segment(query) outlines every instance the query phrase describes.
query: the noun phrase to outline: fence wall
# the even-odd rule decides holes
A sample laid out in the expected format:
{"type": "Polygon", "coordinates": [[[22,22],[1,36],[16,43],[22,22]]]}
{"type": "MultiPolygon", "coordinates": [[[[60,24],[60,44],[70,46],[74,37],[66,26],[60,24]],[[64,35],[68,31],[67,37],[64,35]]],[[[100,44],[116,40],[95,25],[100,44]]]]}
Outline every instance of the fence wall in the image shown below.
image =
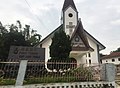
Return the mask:
{"type": "MultiPolygon", "coordinates": [[[[86,64],[82,64],[78,66],[76,66],[77,64],[73,61],[66,61],[68,62],[62,61],[55,61],[49,62],[47,63],[48,67],[49,70],[48,71],[45,67],[45,63],[44,61],[36,60],[38,61],[34,60],[36,61],[31,60],[33,61],[28,61],[27,68],[25,76],[25,80],[31,82],[35,83],[35,82],[39,81],[37,82],[42,83],[56,82],[60,81],[60,83],[62,79],[63,82],[72,82],[89,81],[96,81],[100,80],[100,72],[101,70],[100,65],[92,66],[87,66],[86,64]],[[32,81],[33,80],[35,81],[32,81]]],[[[6,62],[1,61],[0,64],[0,77],[2,77],[4,79],[16,79],[17,77],[18,70],[19,66],[19,61],[11,60],[6,62]]]]}
{"type": "Polygon", "coordinates": [[[38,84],[30,85],[18,86],[20,87],[16,86],[17,87],[13,86],[1,86],[0,88],[116,88],[116,86],[114,82],[74,82],[72,83],[56,83],[42,84],[38,84]]]}
{"type": "MultiPolygon", "coordinates": [[[[66,88],[86,88],[90,86],[96,87],[97,88],[97,86],[101,88],[107,88],[103,86],[108,86],[108,88],[116,88],[114,87],[109,87],[111,86],[115,86],[115,83],[113,82],[102,82],[101,77],[101,69],[102,71],[101,65],[97,64],[94,65],[82,64],[78,66],[77,65],[75,61],[51,61],[47,63],[46,64],[48,65],[48,69],[51,69],[49,70],[48,71],[45,67],[45,62],[44,61],[36,60],[30,60],[32,61],[28,61],[27,68],[25,76],[24,84],[40,84],[41,82],[41,85],[37,85],[23,86],[26,88],[66,88]],[[48,83],[49,86],[42,85],[42,83],[48,83]],[[49,83],[57,83],[58,84],[53,84],[57,86],[54,86],[49,83]]],[[[5,85],[13,84],[12,85],[16,84],[15,83],[15,79],[16,81],[19,65],[19,61],[17,60],[11,60],[4,62],[5,61],[0,61],[0,85],[4,85],[4,81],[8,83],[6,84],[5,85]]],[[[7,86],[5,87],[2,88],[9,88],[7,86]]],[[[14,86],[10,87],[13,88],[13,87],[14,86]]],[[[1,86],[1,88],[3,87],[1,86]]]]}

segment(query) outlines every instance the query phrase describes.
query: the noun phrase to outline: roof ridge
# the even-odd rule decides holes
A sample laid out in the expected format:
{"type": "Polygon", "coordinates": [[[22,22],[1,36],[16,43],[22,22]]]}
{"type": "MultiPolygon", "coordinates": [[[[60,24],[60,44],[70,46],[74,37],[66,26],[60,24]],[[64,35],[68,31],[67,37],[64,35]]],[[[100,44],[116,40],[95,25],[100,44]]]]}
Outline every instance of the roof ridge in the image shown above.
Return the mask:
{"type": "Polygon", "coordinates": [[[102,57],[101,59],[106,59],[116,57],[120,57],[120,52],[113,52],[108,55],[102,57]]]}

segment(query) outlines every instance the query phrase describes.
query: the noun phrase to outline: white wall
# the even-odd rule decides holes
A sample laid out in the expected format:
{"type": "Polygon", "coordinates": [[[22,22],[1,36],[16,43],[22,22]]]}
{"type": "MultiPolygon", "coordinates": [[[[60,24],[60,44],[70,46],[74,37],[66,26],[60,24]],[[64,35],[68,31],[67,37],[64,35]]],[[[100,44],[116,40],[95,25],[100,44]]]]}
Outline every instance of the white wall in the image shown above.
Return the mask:
{"type": "Polygon", "coordinates": [[[50,46],[52,42],[51,38],[49,38],[42,44],[42,48],[45,48],[45,62],[49,61],[47,60],[50,59],[49,49],[49,45],[50,46]]]}
{"type": "Polygon", "coordinates": [[[116,58],[111,58],[102,60],[102,63],[111,63],[116,64],[114,65],[120,64],[120,61],[117,59],[120,58],[120,57],[114,57],[116,58]],[[116,61],[112,62],[112,60],[113,59],[116,61]]]}
{"type": "Polygon", "coordinates": [[[78,68],[80,64],[85,64],[84,61],[86,59],[83,59],[84,55],[83,56],[79,56],[75,58],[77,61],[77,62],[78,68]]]}
{"type": "Polygon", "coordinates": [[[94,49],[94,51],[92,52],[90,52],[91,57],[88,57],[88,52],[87,55],[87,61],[88,63],[90,58],[91,59],[91,63],[95,64],[99,63],[98,60],[98,55],[97,44],[94,42],[88,37],[87,37],[90,47],[94,49]]]}

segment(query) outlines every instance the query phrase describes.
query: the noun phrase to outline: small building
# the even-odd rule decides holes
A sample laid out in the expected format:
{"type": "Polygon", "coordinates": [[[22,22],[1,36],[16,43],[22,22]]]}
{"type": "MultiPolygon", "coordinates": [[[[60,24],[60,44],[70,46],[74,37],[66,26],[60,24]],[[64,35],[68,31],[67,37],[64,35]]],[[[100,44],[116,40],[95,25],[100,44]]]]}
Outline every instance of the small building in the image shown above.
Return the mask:
{"type": "Polygon", "coordinates": [[[104,56],[101,58],[103,64],[104,63],[112,63],[116,65],[119,65],[120,63],[120,52],[113,52],[108,55],[104,56]]]}

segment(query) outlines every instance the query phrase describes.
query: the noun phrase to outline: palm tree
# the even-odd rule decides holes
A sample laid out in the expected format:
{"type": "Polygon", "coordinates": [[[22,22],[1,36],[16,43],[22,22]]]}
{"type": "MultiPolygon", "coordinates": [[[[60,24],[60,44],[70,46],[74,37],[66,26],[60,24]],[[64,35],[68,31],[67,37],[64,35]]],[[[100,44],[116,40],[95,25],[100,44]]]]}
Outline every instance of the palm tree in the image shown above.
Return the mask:
{"type": "Polygon", "coordinates": [[[2,35],[6,33],[8,33],[7,29],[3,26],[1,22],[0,23],[0,34],[2,35]]]}
{"type": "Polygon", "coordinates": [[[16,22],[16,26],[18,23],[18,30],[21,31],[23,31],[21,29],[22,27],[21,23],[18,19],[16,22]]]}
{"type": "Polygon", "coordinates": [[[30,25],[25,25],[24,32],[25,39],[28,40],[30,39],[30,25]]]}

